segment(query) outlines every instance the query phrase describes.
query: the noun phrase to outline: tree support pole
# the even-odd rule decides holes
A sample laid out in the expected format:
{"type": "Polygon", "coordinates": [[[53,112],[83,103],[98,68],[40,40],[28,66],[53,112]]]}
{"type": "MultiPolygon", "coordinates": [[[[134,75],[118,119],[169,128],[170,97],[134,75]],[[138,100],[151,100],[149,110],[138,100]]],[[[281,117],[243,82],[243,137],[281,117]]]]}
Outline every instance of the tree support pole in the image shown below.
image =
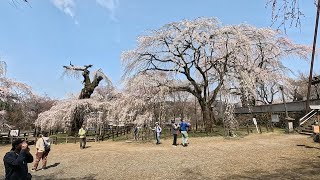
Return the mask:
{"type": "Polygon", "coordinates": [[[308,112],[310,103],[309,101],[310,101],[311,84],[312,81],[313,67],[315,55],[316,44],[317,38],[318,27],[319,17],[320,9],[319,4],[320,6],[320,0],[318,0],[317,5],[316,23],[315,26],[314,39],[313,44],[312,55],[310,67],[309,80],[308,84],[308,88],[306,104],[306,112],[308,112]]]}

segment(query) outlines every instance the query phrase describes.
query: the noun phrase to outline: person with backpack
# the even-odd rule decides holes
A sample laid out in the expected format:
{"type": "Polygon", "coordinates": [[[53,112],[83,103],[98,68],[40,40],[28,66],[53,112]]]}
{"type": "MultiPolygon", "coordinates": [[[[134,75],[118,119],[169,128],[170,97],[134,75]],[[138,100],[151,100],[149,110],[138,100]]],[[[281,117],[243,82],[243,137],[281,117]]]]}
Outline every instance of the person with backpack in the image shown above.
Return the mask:
{"type": "Polygon", "coordinates": [[[50,149],[50,144],[48,136],[48,133],[45,133],[44,137],[41,133],[39,136],[39,138],[36,143],[36,157],[35,161],[34,166],[31,171],[33,172],[37,171],[38,165],[41,159],[42,161],[42,166],[41,170],[45,170],[46,169],[47,159],[50,149]]]}
{"type": "Polygon", "coordinates": [[[27,163],[32,163],[33,161],[33,157],[30,153],[30,150],[28,146],[27,142],[20,139],[16,140],[12,142],[12,147],[11,151],[6,153],[3,159],[4,163],[5,171],[5,180],[31,180],[32,177],[30,173],[28,173],[28,167],[27,163]]]}

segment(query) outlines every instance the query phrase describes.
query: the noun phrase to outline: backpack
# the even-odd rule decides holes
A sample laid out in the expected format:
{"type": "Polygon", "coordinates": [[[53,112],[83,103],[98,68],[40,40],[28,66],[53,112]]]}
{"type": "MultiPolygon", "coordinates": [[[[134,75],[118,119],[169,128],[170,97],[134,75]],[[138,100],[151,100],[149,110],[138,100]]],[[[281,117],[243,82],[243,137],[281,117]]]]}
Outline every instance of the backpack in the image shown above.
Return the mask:
{"type": "Polygon", "coordinates": [[[42,140],[43,138],[44,148],[46,152],[49,152],[50,150],[50,145],[44,141],[43,137],[42,140]]]}

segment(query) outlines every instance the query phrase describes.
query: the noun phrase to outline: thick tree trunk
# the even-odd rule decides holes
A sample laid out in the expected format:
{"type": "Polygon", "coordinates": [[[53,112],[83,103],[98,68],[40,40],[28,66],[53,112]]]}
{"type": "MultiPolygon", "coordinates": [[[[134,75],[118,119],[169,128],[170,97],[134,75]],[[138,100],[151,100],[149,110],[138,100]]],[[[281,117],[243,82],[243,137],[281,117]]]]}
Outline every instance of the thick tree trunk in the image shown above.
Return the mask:
{"type": "Polygon", "coordinates": [[[76,108],[75,109],[73,115],[72,124],[71,122],[71,127],[69,135],[73,135],[71,136],[77,135],[79,129],[81,128],[84,121],[84,117],[85,113],[83,109],[83,107],[78,107],[76,108]]]}
{"type": "Polygon", "coordinates": [[[85,77],[84,83],[85,83],[84,87],[81,91],[80,96],[79,94],[79,99],[89,99],[94,91],[94,90],[99,84],[99,83],[103,78],[100,76],[95,76],[93,81],[91,83],[90,80],[86,80],[89,79],[89,74],[85,74],[84,72],[83,76],[85,77]]]}
{"type": "Polygon", "coordinates": [[[204,105],[201,105],[202,114],[203,118],[203,121],[205,126],[205,130],[207,133],[212,132],[212,128],[214,123],[214,118],[213,113],[212,113],[209,105],[208,105],[202,104],[204,105]]]}

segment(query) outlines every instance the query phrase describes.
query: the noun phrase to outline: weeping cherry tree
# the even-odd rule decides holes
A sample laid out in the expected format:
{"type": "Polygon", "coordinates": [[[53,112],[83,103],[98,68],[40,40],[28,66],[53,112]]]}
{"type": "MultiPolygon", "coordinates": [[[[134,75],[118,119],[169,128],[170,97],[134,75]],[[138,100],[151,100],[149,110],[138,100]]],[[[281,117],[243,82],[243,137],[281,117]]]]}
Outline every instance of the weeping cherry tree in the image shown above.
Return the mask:
{"type": "Polygon", "coordinates": [[[64,74],[70,76],[78,78],[83,77],[83,87],[78,98],[73,98],[61,101],[59,101],[48,111],[41,113],[36,121],[36,126],[41,127],[42,131],[43,130],[63,129],[73,135],[78,131],[78,130],[84,123],[88,125],[100,124],[103,122],[92,122],[97,120],[100,118],[96,116],[98,116],[99,112],[105,113],[109,105],[104,101],[104,98],[101,99],[102,95],[92,98],[94,91],[101,83],[103,79],[107,85],[102,86],[100,92],[111,92],[113,89],[112,84],[108,77],[103,73],[101,69],[90,73],[89,69],[93,65],[86,65],[82,67],[73,65],[70,61],[70,66],[62,66],[65,70],[64,74]]]}
{"type": "Polygon", "coordinates": [[[197,98],[201,108],[203,120],[207,132],[211,131],[215,118],[211,110],[212,105],[221,90],[231,93],[239,93],[239,95],[246,97],[255,97],[256,82],[265,82],[277,78],[280,82],[285,73],[286,69],[281,62],[282,58],[292,55],[297,55],[302,57],[306,57],[308,53],[309,47],[295,44],[279,32],[268,28],[259,28],[246,24],[222,26],[218,19],[214,18],[199,18],[194,20],[185,20],[178,22],[169,23],[158,29],[150,32],[138,38],[138,43],[135,49],[127,51],[122,54],[122,60],[125,67],[125,72],[124,77],[129,78],[143,72],[161,72],[166,74],[167,83],[159,84],[168,88],[172,91],[185,91],[190,93],[197,98]]]}

